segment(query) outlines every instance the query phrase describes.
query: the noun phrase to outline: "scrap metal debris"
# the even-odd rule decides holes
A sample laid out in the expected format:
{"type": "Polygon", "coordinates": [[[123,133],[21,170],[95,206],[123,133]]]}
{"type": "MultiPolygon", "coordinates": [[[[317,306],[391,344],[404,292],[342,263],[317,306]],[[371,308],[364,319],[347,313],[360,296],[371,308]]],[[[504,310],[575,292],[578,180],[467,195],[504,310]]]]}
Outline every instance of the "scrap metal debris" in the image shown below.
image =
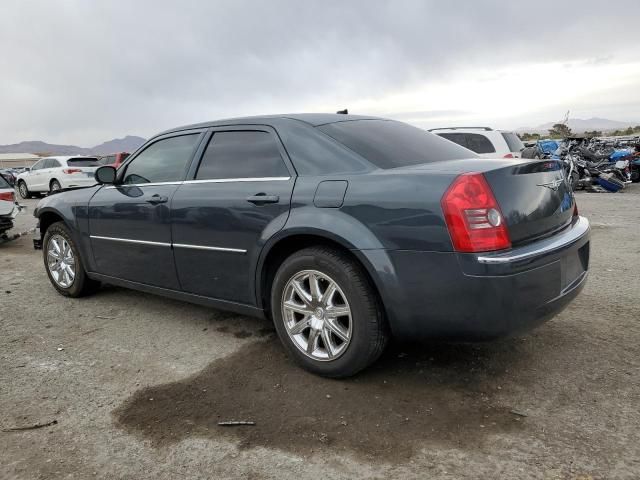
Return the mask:
{"type": "Polygon", "coordinates": [[[6,432],[23,431],[38,429],[47,427],[58,424],[57,420],[52,420],[52,421],[44,423],[40,423],[32,425],[27,426],[9,427],[11,428],[2,429],[2,432],[6,432]]]}
{"type": "Polygon", "coordinates": [[[254,426],[257,424],[253,421],[223,421],[218,423],[219,426],[254,426]]]}

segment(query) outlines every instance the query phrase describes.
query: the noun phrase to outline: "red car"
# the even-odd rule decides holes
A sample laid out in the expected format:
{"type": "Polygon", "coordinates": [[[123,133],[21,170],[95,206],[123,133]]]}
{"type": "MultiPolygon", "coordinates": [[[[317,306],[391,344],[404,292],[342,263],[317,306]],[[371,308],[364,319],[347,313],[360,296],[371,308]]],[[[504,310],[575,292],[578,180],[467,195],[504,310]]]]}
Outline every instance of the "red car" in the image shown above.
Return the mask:
{"type": "Polygon", "coordinates": [[[117,169],[126,159],[130,154],[126,152],[119,152],[121,153],[116,153],[100,157],[99,156],[99,161],[100,165],[107,165],[112,166],[117,169]]]}

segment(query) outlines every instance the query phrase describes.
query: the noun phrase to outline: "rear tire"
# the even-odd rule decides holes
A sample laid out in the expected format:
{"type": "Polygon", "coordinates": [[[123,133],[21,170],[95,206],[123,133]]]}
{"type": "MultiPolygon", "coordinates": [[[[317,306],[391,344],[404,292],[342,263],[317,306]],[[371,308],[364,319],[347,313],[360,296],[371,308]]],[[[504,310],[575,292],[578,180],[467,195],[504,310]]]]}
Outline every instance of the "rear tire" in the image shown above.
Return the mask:
{"type": "Polygon", "coordinates": [[[89,278],[86,273],[83,262],[78,249],[67,226],[62,222],[55,222],[47,229],[43,241],[43,256],[46,272],[54,288],[62,295],[69,297],[81,297],[95,292],[99,288],[100,283],[89,278]]]}
{"type": "Polygon", "coordinates": [[[53,179],[55,180],[52,180],[50,184],[50,188],[49,193],[52,193],[61,189],[62,188],[58,180],[53,179]]]}
{"type": "Polygon", "coordinates": [[[338,250],[319,246],[300,250],[283,261],[274,277],[271,294],[271,310],[278,336],[293,359],[306,370],[322,376],[337,378],[352,376],[377,360],[387,345],[389,336],[382,306],[362,266],[338,250]],[[312,279],[317,286],[315,290],[311,285],[312,279]]]}
{"type": "Polygon", "coordinates": [[[28,199],[32,198],[32,195],[28,189],[26,182],[24,180],[20,180],[18,183],[18,189],[20,196],[24,199],[28,199]]]}

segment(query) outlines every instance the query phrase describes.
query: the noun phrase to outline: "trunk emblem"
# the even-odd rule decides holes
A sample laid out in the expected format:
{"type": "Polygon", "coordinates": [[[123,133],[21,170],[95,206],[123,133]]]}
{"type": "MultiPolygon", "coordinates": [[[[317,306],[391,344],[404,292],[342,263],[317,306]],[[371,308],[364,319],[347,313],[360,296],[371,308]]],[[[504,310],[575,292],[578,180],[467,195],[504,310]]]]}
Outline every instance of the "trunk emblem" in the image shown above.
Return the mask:
{"type": "Polygon", "coordinates": [[[557,179],[555,180],[547,183],[537,184],[537,186],[539,186],[551,189],[553,191],[557,191],[562,183],[564,182],[564,179],[557,179]]]}

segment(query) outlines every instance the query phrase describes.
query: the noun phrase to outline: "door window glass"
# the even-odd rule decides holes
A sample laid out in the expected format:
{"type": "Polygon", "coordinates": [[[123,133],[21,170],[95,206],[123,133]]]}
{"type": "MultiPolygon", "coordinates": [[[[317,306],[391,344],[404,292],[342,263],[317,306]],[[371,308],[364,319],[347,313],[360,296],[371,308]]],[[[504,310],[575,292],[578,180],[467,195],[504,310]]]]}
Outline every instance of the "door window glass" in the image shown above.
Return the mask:
{"type": "Polygon", "coordinates": [[[143,151],[127,165],[123,183],[128,184],[138,184],[179,181],[183,180],[201,134],[189,134],[160,140],[152,144],[143,151]]]}
{"type": "Polygon", "coordinates": [[[268,177],[288,177],[289,173],[282,158],[275,138],[267,132],[259,131],[227,131],[215,133],[207,146],[195,179],[261,178],[268,177]]]}

